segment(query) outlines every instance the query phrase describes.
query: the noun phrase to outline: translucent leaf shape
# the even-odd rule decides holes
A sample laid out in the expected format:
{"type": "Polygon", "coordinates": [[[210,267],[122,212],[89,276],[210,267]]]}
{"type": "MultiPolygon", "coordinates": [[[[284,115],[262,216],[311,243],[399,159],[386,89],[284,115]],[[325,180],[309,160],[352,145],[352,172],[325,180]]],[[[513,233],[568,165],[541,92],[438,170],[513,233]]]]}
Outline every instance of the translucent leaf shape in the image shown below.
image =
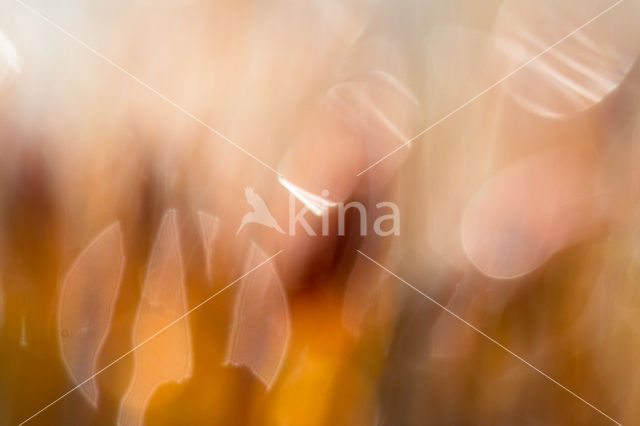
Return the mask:
{"type": "MultiPolygon", "coordinates": [[[[417,100],[406,84],[406,61],[396,46],[381,38],[375,37],[357,46],[340,65],[338,73],[339,79],[326,93],[318,104],[309,114],[294,141],[286,151],[279,165],[280,183],[305,204],[315,214],[319,216],[330,206],[350,198],[360,181],[358,174],[394,149],[406,148],[405,143],[416,134],[421,118],[421,112],[417,100]]],[[[368,176],[371,185],[384,186],[407,156],[406,149],[399,149],[395,154],[379,164],[368,176]]]]}
{"type": "Polygon", "coordinates": [[[529,157],[505,168],[484,183],[471,199],[465,209],[461,227],[462,244],[468,257],[479,270],[490,277],[508,279],[524,275],[539,267],[556,252],[578,241],[591,232],[598,223],[605,219],[606,199],[599,191],[597,170],[576,152],[568,149],[553,149],[529,157]]]}
{"type": "MultiPolygon", "coordinates": [[[[227,352],[225,365],[246,366],[266,385],[267,389],[271,388],[283,363],[288,345],[290,333],[290,321],[288,307],[282,284],[273,265],[269,263],[252,272],[241,281],[237,295],[234,315],[227,352]]],[[[247,270],[265,261],[267,257],[253,244],[247,270]]]]}
{"type": "Polygon", "coordinates": [[[205,255],[207,280],[212,278],[212,262],[214,251],[214,244],[219,230],[220,220],[216,217],[210,214],[200,211],[198,212],[201,236],[205,255]]]}
{"type": "MultiPolygon", "coordinates": [[[[111,325],[114,307],[121,283],[124,260],[121,231],[117,222],[98,235],[81,253],[71,268],[63,283],[59,300],[58,328],[60,335],[59,345],[65,366],[76,383],[86,380],[97,370],[97,359],[111,325]]],[[[98,391],[94,379],[83,385],[80,389],[93,405],[97,404],[98,391]]]]}
{"type": "Polygon", "coordinates": [[[139,346],[134,353],[134,368],[133,379],[123,398],[118,421],[120,425],[127,426],[143,424],[144,413],[155,390],[163,384],[174,382],[179,383],[192,376],[192,347],[189,324],[186,318],[180,319],[187,310],[186,294],[176,214],[175,210],[169,210],[164,216],[155,242],[150,257],[141,297],[133,328],[133,348],[139,346]]]}
{"type": "Polygon", "coordinates": [[[637,57],[640,49],[640,27],[637,19],[640,8],[636,2],[624,2],[601,14],[616,3],[609,0],[591,0],[581,3],[578,8],[573,0],[509,0],[502,2],[493,34],[499,40],[504,52],[510,58],[509,67],[514,68],[526,62],[550,47],[554,47],[511,77],[505,84],[511,95],[529,110],[545,116],[560,116],[580,111],[593,106],[618,87],[627,74],[637,57]],[[590,20],[594,20],[560,43],[556,43],[590,20]]]}

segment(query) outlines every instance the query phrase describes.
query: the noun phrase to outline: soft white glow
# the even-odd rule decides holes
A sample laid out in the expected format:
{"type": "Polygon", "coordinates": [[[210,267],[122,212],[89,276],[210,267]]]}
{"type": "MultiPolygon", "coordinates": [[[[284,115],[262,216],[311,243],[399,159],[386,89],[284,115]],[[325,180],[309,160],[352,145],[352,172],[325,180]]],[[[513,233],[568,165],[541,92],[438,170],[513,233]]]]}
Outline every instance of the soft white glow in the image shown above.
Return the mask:
{"type": "Polygon", "coordinates": [[[10,71],[17,73],[21,72],[22,63],[21,59],[15,47],[4,34],[0,30],[0,83],[10,71]]]}
{"type": "Polygon", "coordinates": [[[317,216],[321,216],[327,212],[329,208],[337,205],[337,203],[307,191],[293,184],[282,177],[279,177],[279,181],[288,191],[309,208],[309,210],[317,216]]]}

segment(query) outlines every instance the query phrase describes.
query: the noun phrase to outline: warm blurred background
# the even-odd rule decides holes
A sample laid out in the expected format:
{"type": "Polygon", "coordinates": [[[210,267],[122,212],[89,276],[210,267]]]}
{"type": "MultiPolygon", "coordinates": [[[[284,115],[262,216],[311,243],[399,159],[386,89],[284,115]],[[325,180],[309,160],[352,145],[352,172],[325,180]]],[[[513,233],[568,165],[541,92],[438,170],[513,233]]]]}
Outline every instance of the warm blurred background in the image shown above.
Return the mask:
{"type": "Polygon", "coordinates": [[[640,0],[581,0],[215,1],[197,0],[5,0],[0,3],[0,425],[97,425],[502,425],[637,424],[640,413],[640,172],[640,0]],[[259,194],[285,233],[253,223],[237,229],[250,207],[246,187],[259,194]],[[394,202],[400,210],[399,232],[381,236],[372,231],[380,202],[394,202]],[[308,211],[304,217],[318,235],[310,237],[300,225],[289,235],[290,203],[296,196],[294,216],[306,205],[320,207],[320,217],[308,211]],[[337,203],[361,202],[368,214],[367,235],[362,235],[358,210],[349,209],[340,236],[337,203]]]}

